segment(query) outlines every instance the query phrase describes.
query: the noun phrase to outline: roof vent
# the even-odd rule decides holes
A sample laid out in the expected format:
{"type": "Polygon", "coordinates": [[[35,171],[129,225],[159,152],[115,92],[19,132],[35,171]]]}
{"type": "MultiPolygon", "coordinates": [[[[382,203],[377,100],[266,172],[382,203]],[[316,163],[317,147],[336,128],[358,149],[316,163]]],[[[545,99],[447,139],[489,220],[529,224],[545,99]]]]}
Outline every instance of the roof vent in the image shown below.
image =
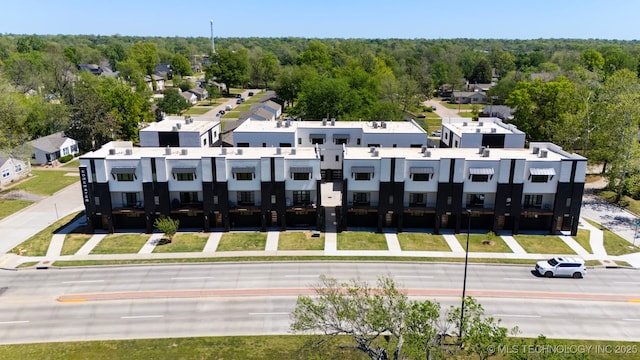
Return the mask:
{"type": "Polygon", "coordinates": [[[372,146],[372,148],[371,146],[369,152],[372,153],[376,150],[376,147],[372,146]]]}
{"type": "Polygon", "coordinates": [[[478,122],[478,126],[481,127],[483,126],[483,122],[478,122]]]}
{"type": "Polygon", "coordinates": [[[188,153],[188,149],[181,149],[181,155],[187,155],[188,153]]]}
{"type": "Polygon", "coordinates": [[[464,127],[468,126],[468,123],[467,122],[463,122],[462,126],[466,126],[464,127]]]}
{"type": "Polygon", "coordinates": [[[377,122],[375,121],[372,122],[372,127],[375,128],[379,127],[378,126],[377,122]]]}
{"type": "Polygon", "coordinates": [[[291,124],[290,120],[286,120],[285,123],[285,127],[286,127],[288,128],[291,124]]]}
{"type": "Polygon", "coordinates": [[[173,126],[172,129],[172,131],[177,131],[178,129],[178,127],[177,126],[173,126]]]}
{"type": "Polygon", "coordinates": [[[296,155],[296,149],[295,148],[291,148],[291,153],[290,151],[291,155],[296,155]]]}
{"type": "Polygon", "coordinates": [[[423,157],[430,157],[431,155],[431,151],[427,150],[423,153],[423,157]]]}
{"type": "Polygon", "coordinates": [[[542,158],[547,158],[548,152],[546,149],[541,149],[539,153],[539,157],[542,158]]]}
{"type": "Polygon", "coordinates": [[[279,128],[281,128],[282,124],[282,123],[281,121],[277,121],[276,123],[276,127],[279,128]]]}
{"type": "Polygon", "coordinates": [[[333,118],[331,120],[331,126],[335,126],[335,122],[336,120],[337,119],[333,118]]]}
{"type": "Polygon", "coordinates": [[[497,131],[497,129],[495,128],[491,128],[491,133],[496,133],[497,131]]]}
{"type": "Polygon", "coordinates": [[[238,155],[242,155],[243,154],[243,150],[240,148],[238,148],[236,152],[238,155]]]}
{"type": "Polygon", "coordinates": [[[170,146],[167,146],[165,149],[165,155],[171,155],[171,151],[172,153],[170,146]]]}
{"type": "Polygon", "coordinates": [[[132,155],[133,151],[134,150],[130,148],[126,148],[128,149],[125,149],[125,155],[132,155]]]}
{"type": "Polygon", "coordinates": [[[327,120],[328,119],[324,118],[322,120],[322,125],[325,126],[326,126],[327,122],[327,120]]]}
{"type": "Polygon", "coordinates": [[[227,148],[225,147],[221,147],[221,153],[222,155],[226,155],[227,153],[227,148]]]}
{"type": "Polygon", "coordinates": [[[109,150],[109,155],[115,155],[116,153],[116,149],[112,148],[110,149],[109,150]]]}
{"type": "Polygon", "coordinates": [[[181,129],[181,123],[177,123],[176,125],[177,129],[181,129]]]}
{"type": "Polygon", "coordinates": [[[481,130],[483,129],[477,128],[476,129],[476,133],[481,133],[481,130]]]}
{"type": "Polygon", "coordinates": [[[485,149],[485,147],[483,146],[481,146],[478,151],[478,154],[483,154],[483,153],[485,149]]]}
{"type": "Polygon", "coordinates": [[[534,154],[538,154],[540,150],[540,148],[538,147],[533,147],[532,149],[532,153],[534,154]]]}
{"type": "Polygon", "coordinates": [[[382,121],[381,124],[381,128],[386,129],[387,127],[387,123],[384,121],[382,121]]]}
{"type": "Polygon", "coordinates": [[[425,153],[426,149],[427,151],[427,146],[422,146],[421,149],[421,153],[425,153]]]}
{"type": "Polygon", "coordinates": [[[375,150],[372,154],[373,157],[378,157],[379,155],[379,151],[377,150],[375,150]]]}
{"type": "Polygon", "coordinates": [[[489,157],[490,155],[490,150],[488,149],[484,149],[482,153],[482,157],[489,157]]]}
{"type": "Polygon", "coordinates": [[[276,149],[276,154],[279,155],[281,154],[281,149],[280,147],[276,147],[275,151],[276,149]]]}

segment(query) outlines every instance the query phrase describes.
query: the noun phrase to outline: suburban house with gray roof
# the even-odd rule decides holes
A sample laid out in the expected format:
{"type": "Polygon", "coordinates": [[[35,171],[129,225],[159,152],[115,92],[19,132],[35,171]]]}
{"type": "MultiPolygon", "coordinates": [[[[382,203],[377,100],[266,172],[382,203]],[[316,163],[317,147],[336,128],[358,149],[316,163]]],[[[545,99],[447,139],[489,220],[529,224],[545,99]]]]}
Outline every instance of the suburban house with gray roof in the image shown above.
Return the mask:
{"type": "Polygon", "coordinates": [[[0,171],[1,175],[0,180],[0,188],[1,188],[28,175],[30,172],[30,166],[27,162],[10,157],[0,157],[0,171]]]}
{"type": "Polygon", "coordinates": [[[47,164],[52,162],[63,156],[71,154],[74,156],[79,153],[79,149],[77,141],[65,135],[64,132],[59,132],[34,140],[30,143],[32,146],[34,151],[32,157],[34,164],[47,164]]]}

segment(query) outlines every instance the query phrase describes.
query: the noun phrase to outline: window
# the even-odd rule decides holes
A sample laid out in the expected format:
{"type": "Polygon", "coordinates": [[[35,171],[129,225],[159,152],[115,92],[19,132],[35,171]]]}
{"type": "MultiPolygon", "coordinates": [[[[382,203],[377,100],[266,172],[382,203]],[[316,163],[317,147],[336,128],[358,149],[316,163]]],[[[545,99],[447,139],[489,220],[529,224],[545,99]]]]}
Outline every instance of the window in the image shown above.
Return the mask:
{"type": "Polygon", "coordinates": [[[2,177],[5,178],[9,177],[10,175],[10,170],[8,169],[3,169],[2,173],[2,177]]]}
{"type": "Polygon", "coordinates": [[[161,205],[160,204],[160,197],[158,196],[154,196],[154,204],[157,206],[161,205]]]}
{"type": "Polygon", "coordinates": [[[484,206],[485,196],[484,194],[467,194],[467,206],[470,207],[482,207],[484,206]]]}
{"type": "Polygon", "coordinates": [[[452,205],[452,196],[448,196],[447,199],[447,205],[452,205]]]}
{"type": "Polygon", "coordinates": [[[100,198],[99,196],[95,196],[94,199],[94,203],[96,206],[100,206],[100,198]]]}
{"type": "Polygon", "coordinates": [[[311,144],[324,144],[324,138],[320,137],[312,137],[311,140],[311,144]]]}
{"type": "Polygon", "coordinates": [[[71,144],[71,153],[75,153],[74,154],[79,152],[78,146],[77,144],[73,144],[72,146],[71,144]]]}
{"type": "Polygon", "coordinates": [[[240,141],[237,145],[237,147],[250,147],[249,143],[245,142],[240,143],[240,141]]]}
{"type": "Polygon", "coordinates": [[[335,144],[338,145],[347,144],[348,142],[348,138],[335,138],[334,141],[335,144]]]}
{"type": "Polygon", "coordinates": [[[310,191],[293,191],[293,205],[309,205],[310,203],[310,191]]]}
{"type": "Polygon", "coordinates": [[[69,149],[70,148],[66,147],[62,149],[62,155],[64,156],[69,154],[69,149]]]}
{"type": "Polygon", "coordinates": [[[116,176],[117,181],[134,181],[134,174],[130,173],[117,173],[116,176]]]}
{"type": "Polygon", "coordinates": [[[236,179],[239,180],[244,181],[248,181],[253,180],[253,173],[245,172],[239,172],[237,173],[236,174],[236,179]]]}
{"type": "Polygon", "coordinates": [[[248,205],[253,206],[254,204],[254,193],[249,191],[244,191],[242,192],[238,192],[237,199],[238,205],[248,205]]]}
{"type": "Polygon", "coordinates": [[[298,145],[301,145],[302,143],[302,138],[298,138],[298,145]]]}
{"type": "Polygon", "coordinates": [[[205,137],[203,140],[203,146],[206,146],[207,144],[207,140],[205,137]]]}
{"type": "Polygon", "coordinates": [[[176,173],[175,176],[177,181],[193,181],[194,179],[194,173],[176,173]]]}
{"type": "Polygon", "coordinates": [[[549,176],[547,175],[531,175],[531,182],[536,183],[544,183],[548,182],[549,178],[549,176]]]}
{"type": "Polygon", "coordinates": [[[310,173],[306,172],[302,173],[300,172],[297,172],[293,173],[293,179],[296,180],[309,180],[310,178],[310,173]]]}
{"type": "Polygon", "coordinates": [[[571,206],[572,198],[567,198],[565,203],[565,207],[569,207],[571,206]]]}
{"type": "Polygon", "coordinates": [[[213,197],[213,201],[214,205],[218,205],[219,203],[219,199],[217,195],[214,195],[213,197]]]}
{"type": "Polygon", "coordinates": [[[198,201],[198,193],[196,192],[180,192],[180,202],[183,204],[188,204],[197,203],[198,201]]]}
{"type": "Polygon", "coordinates": [[[138,204],[138,200],[137,193],[124,193],[124,202],[126,207],[136,207],[138,204]]]}
{"type": "Polygon", "coordinates": [[[543,196],[541,195],[525,195],[524,198],[524,207],[535,208],[541,208],[542,206],[542,200],[543,196]]]}
{"type": "Polygon", "coordinates": [[[358,193],[353,193],[353,205],[369,205],[369,193],[357,192],[358,193]]]}
{"type": "Polygon", "coordinates": [[[505,206],[509,207],[510,206],[511,206],[512,199],[511,197],[507,197],[505,202],[505,206]]]}
{"type": "Polygon", "coordinates": [[[412,175],[413,181],[429,181],[432,175],[433,174],[414,174],[412,175]]]}
{"type": "Polygon", "coordinates": [[[489,180],[489,175],[483,174],[475,174],[471,175],[471,181],[474,182],[488,182],[489,180]]]}
{"type": "Polygon", "coordinates": [[[277,199],[276,195],[271,195],[271,204],[275,204],[277,203],[277,199]]]}
{"type": "Polygon", "coordinates": [[[361,139],[359,138],[356,139],[357,145],[361,145],[361,139]]]}
{"type": "Polygon", "coordinates": [[[445,131],[444,136],[445,140],[448,140],[448,133],[446,132],[445,131]]]}
{"type": "Polygon", "coordinates": [[[321,162],[325,161],[324,160],[324,155],[321,155],[320,158],[321,162]]]}
{"type": "Polygon", "coordinates": [[[335,156],[335,161],[338,162],[340,161],[340,156],[338,155],[335,156]]]}
{"type": "Polygon", "coordinates": [[[371,180],[371,175],[373,174],[366,172],[357,172],[359,173],[354,173],[354,179],[357,180],[371,180]]]}
{"type": "Polygon", "coordinates": [[[410,193],[409,199],[410,205],[411,206],[418,206],[425,205],[425,194],[423,193],[410,193]]]}

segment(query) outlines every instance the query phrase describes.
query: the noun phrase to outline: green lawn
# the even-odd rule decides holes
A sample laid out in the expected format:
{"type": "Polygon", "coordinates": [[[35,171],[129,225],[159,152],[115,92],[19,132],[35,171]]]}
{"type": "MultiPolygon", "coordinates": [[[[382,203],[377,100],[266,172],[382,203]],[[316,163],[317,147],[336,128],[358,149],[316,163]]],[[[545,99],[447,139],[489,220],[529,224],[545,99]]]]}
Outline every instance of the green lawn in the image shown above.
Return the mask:
{"type": "MultiPolygon", "coordinates": [[[[640,215],[640,200],[636,200],[628,196],[624,196],[621,202],[617,204],[637,215],[640,215]]],[[[615,197],[615,193],[612,191],[606,190],[602,190],[597,192],[598,195],[610,203],[614,203],[615,197]]]]}
{"type": "Polygon", "coordinates": [[[208,239],[209,235],[202,233],[177,233],[174,237],[171,243],[166,242],[164,238],[162,240],[153,250],[154,253],[190,252],[201,252],[204,248],[208,239]]]}
{"type": "Polygon", "coordinates": [[[318,237],[312,237],[312,231],[288,231],[286,232],[281,232],[278,241],[278,250],[324,250],[325,242],[325,238],[323,234],[318,237]]]}
{"type": "Polygon", "coordinates": [[[185,115],[202,115],[210,111],[212,109],[209,107],[191,107],[182,114],[185,115]]]}
{"type": "Polygon", "coordinates": [[[516,240],[528,253],[553,254],[575,254],[575,252],[558,237],[551,235],[515,235],[513,236],[516,240]]]}
{"type": "Polygon", "coordinates": [[[594,252],[593,251],[590,244],[590,231],[588,230],[582,229],[578,229],[577,235],[573,237],[588,253],[592,254],[594,252]]]}
{"type": "Polygon", "coordinates": [[[49,196],[69,185],[79,181],[79,176],[66,176],[67,173],[73,173],[78,175],[77,169],[70,168],[68,171],[60,170],[32,170],[33,176],[27,180],[20,183],[10,189],[11,190],[23,190],[38,195],[49,196]]]}
{"type": "Polygon", "coordinates": [[[71,233],[66,235],[61,252],[61,255],[72,255],[76,253],[92,236],[92,234],[71,233]]]}
{"type": "MultiPolygon", "coordinates": [[[[60,342],[4,345],[0,346],[0,358],[7,360],[38,359],[63,360],[86,359],[243,359],[260,360],[283,359],[330,359],[361,360],[368,359],[361,352],[340,345],[353,344],[350,336],[337,336],[319,348],[310,347],[310,343],[319,344],[321,339],[327,341],[328,337],[293,335],[273,335],[267,336],[188,337],[179,338],[60,342]]],[[[621,355],[614,349],[628,349],[635,355],[634,349],[638,346],[638,342],[622,342],[599,340],[577,340],[518,338],[508,337],[505,347],[514,351],[520,348],[520,354],[525,353],[523,349],[534,348],[585,349],[586,353],[579,352],[578,355],[593,360],[614,360],[634,357],[621,355]],[[610,351],[596,351],[596,347],[610,351]]],[[[465,352],[447,356],[453,359],[465,359],[470,357],[465,352]]],[[[510,359],[512,356],[496,356],[495,359],[510,359]]],[[[455,347],[448,351],[456,351],[455,347]]]]}
{"type": "Polygon", "coordinates": [[[71,214],[57,221],[17,246],[10,251],[13,253],[17,253],[18,248],[25,249],[27,250],[26,256],[45,256],[51,241],[53,233],[64,228],[69,223],[75,220],[81,216],[83,216],[83,212],[79,212],[77,213],[71,214]]]}
{"type": "MultiPolygon", "coordinates": [[[[512,253],[512,251],[507,245],[500,237],[496,236],[491,237],[486,234],[470,234],[469,239],[469,252],[487,252],[508,253],[512,253]],[[492,241],[492,243],[483,244],[483,242],[487,240],[492,241]]],[[[456,234],[456,238],[464,249],[466,245],[467,234],[456,234]]]]}
{"type": "Polygon", "coordinates": [[[70,161],[62,165],[62,167],[67,168],[78,168],[80,164],[80,162],[78,158],[75,159],[70,161]]]}
{"type": "Polygon", "coordinates": [[[610,231],[601,225],[593,221],[585,219],[589,223],[599,229],[603,231],[603,235],[604,245],[606,251],[608,255],[623,255],[638,252],[640,252],[640,247],[634,246],[628,241],[616,234],[610,231]]]}
{"type": "Polygon", "coordinates": [[[424,233],[408,233],[404,232],[397,235],[402,251],[451,251],[443,236],[424,233]]]}
{"type": "Polygon", "coordinates": [[[129,254],[138,252],[150,237],[148,234],[124,234],[120,235],[116,234],[110,234],[100,241],[96,247],[91,252],[91,254],[129,254]]]}
{"type": "Polygon", "coordinates": [[[12,199],[0,199],[0,220],[18,211],[27,207],[33,203],[32,201],[12,199]]]}
{"type": "Polygon", "coordinates": [[[430,135],[432,131],[441,130],[442,120],[438,117],[429,117],[429,116],[426,118],[420,118],[414,119],[418,125],[419,125],[428,133],[426,134],[430,135]]]}
{"type": "Polygon", "coordinates": [[[386,239],[384,234],[369,232],[342,232],[337,234],[337,250],[388,250],[386,239]]]}
{"type": "Polygon", "coordinates": [[[232,232],[223,234],[218,246],[217,251],[260,251],[265,249],[266,245],[266,233],[262,232],[232,232]]]}

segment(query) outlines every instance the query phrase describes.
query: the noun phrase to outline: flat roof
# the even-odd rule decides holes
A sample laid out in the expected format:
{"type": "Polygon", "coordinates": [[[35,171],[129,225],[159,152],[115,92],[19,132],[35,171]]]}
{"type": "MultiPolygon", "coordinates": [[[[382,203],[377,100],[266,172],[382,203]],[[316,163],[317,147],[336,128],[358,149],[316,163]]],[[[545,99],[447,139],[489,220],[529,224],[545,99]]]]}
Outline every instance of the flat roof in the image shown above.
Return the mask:
{"type": "Polygon", "coordinates": [[[564,159],[587,159],[579,155],[567,153],[558,146],[551,143],[532,143],[530,148],[513,148],[505,149],[501,148],[489,149],[489,153],[487,157],[482,156],[478,148],[424,148],[430,155],[424,156],[423,148],[374,148],[377,153],[376,157],[371,148],[363,147],[355,147],[347,148],[344,157],[345,160],[353,160],[371,158],[383,158],[400,157],[408,160],[429,159],[436,160],[454,158],[463,158],[466,160],[489,160],[493,161],[503,159],[524,159],[530,161],[558,161],[564,159]],[[542,149],[547,151],[547,157],[539,157],[539,153],[542,149]],[[534,153],[533,148],[538,147],[538,154],[534,153]]]}
{"type": "Polygon", "coordinates": [[[220,123],[220,119],[213,117],[197,117],[191,118],[188,122],[187,118],[179,116],[170,116],[159,122],[150,123],[147,127],[139,130],[145,132],[168,132],[172,131],[185,132],[198,132],[202,134],[220,123]],[[174,130],[173,128],[178,125],[180,123],[180,129],[174,130]]]}
{"type": "Polygon", "coordinates": [[[449,129],[459,136],[466,133],[484,133],[507,134],[512,134],[525,135],[522,131],[518,130],[516,126],[512,124],[505,124],[501,119],[493,117],[486,118],[479,118],[478,122],[467,118],[442,118],[442,126],[449,129]]]}
{"type": "Polygon", "coordinates": [[[254,159],[266,157],[277,157],[281,156],[287,158],[313,159],[318,158],[314,147],[290,148],[260,147],[242,148],[222,147],[171,147],[169,156],[167,153],[167,148],[161,147],[133,147],[131,142],[116,142],[114,141],[106,144],[98,150],[87,153],[80,157],[89,158],[99,158],[120,159],[152,157],[182,158],[189,159],[208,157],[225,157],[231,159],[254,159]],[[114,154],[110,154],[110,149],[114,149],[114,154]],[[279,148],[281,154],[276,154],[279,148]],[[127,154],[127,150],[130,150],[130,154],[127,154]],[[183,150],[186,150],[186,154],[183,154],[183,150]]]}
{"type": "Polygon", "coordinates": [[[235,129],[234,132],[294,132],[298,129],[306,129],[316,131],[326,131],[344,129],[362,129],[363,133],[426,133],[426,131],[414,122],[410,121],[337,121],[332,125],[331,120],[327,120],[324,126],[322,121],[289,121],[287,127],[287,121],[266,121],[252,120],[248,119],[235,129]],[[280,127],[277,126],[280,122],[280,127]]]}

